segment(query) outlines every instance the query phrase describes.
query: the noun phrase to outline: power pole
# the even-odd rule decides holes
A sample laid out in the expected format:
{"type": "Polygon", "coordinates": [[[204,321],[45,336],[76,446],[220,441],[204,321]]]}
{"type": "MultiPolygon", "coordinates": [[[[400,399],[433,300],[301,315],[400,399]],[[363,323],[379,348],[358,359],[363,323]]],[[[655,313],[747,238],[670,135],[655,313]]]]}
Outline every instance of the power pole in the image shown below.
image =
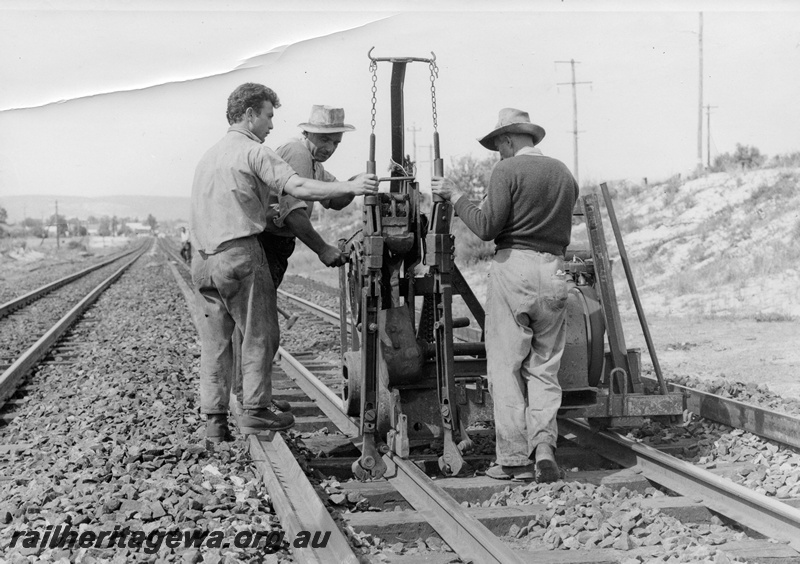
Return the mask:
{"type": "Polygon", "coordinates": [[[60,242],[59,223],[58,208],[57,199],[55,202],[55,222],[56,226],[57,242],[57,248],[60,248],[60,242]]]}
{"type": "Polygon", "coordinates": [[[715,106],[706,105],[707,119],[707,167],[709,170],[711,165],[710,162],[710,138],[711,134],[710,125],[710,121],[711,109],[718,108],[715,106]]]}
{"type": "Polygon", "coordinates": [[[557,63],[567,63],[571,65],[571,72],[572,80],[568,83],[557,83],[557,85],[572,85],[573,103],[573,123],[574,145],[574,175],[577,183],[579,184],[578,151],[578,132],[579,134],[577,116],[577,100],[576,85],[583,84],[591,84],[591,82],[576,82],[575,64],[578,62],[571,58],[570,61],[554,61],[557,63]]]}
{"type": "Polygon", "coordinates": [[[417,160],[416,145],[416,132],[421,131],[421,128],[416,128],[415,123],[410,127],[406,129],[412,133],[413,153],[413,161],[416,165],[417,160]]]}
{"type": "Polygon", "coordinates": [[[702,143],[703,109],[703,13],[700,11],[699,18],[699,90],[698,113],[697,149],[697,170],[698,174],[702,172],[703,167],[702,162],[702,143]]]}

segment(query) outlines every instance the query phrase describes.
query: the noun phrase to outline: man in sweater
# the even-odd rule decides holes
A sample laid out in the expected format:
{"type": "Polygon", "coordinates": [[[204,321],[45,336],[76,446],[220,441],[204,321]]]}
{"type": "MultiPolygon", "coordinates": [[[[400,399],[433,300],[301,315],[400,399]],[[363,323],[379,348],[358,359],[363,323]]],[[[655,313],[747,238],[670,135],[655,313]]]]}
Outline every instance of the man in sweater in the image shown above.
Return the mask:
{"type": "MultiPolygon", "coordinates": [[[[266,254],[276,290],[281,283],[288,266],[288,260],[294,251],[297,237],[317,254],[321,262],[330,268],[344,264],[344,258],[338,247],[328,244],[315,229],[310,220],[313,209],[313,202],[307,202],[288,194],[271,194],[268,201],[268,220],[265,230],[258,237],[266,254]]],[[[318,180],[324,182],[336,182],[336,178],[322,166],[333,154],[341,143],[344,132],[356,130],[353,126],[344,123],[344,109],[314,104],[308,122],[298,124],[303,133],[303,139],[293,139],[279,147],[275,152],[291,166],[300,177],[318,180]]],[[[350,204],[353,199],[352,195],[320,199],[320,203],[324,208],[339,210],[350,204]]]]}
{"type": "Polygon", "coordinates": [[[276,294],[265,255],[256,237],[265,229],[267,218],[267,199],[270,193],[285,193],[307,200],[354,196],[377,191],[378,183],[375,175],[360,175],[351,181],[332,183],[303,178],[271,150],[262,144],[271,130],[274,109],[281,105],[275,92],[261,84],[247,83],[235,89],[228,99],[226,116],[230,127],[226,135],[203,156],[195,170],[191,201],[191,225],[196,251],[192,266],[201,342],[200,377],[201,411],[207,415],[206,436],[211,443],[231,440],[227,419],[233,364],[232,335],[235,329],[241,332],[241,369],[243,381],[241,431],[246,434],[285,429],[295,423],[292,414],[271,412],[271,377],[272,361],[279,342],[276,294]]]}
{"type": "Polygon", "coordinates": [[[544,129],[531,122],[527,113],[509,107],[500,111],[496,128],[478,141],[487,149],[499,151],[502,160],[493,169],[486,197],[481,207],[476,206],[448,179],[437,177],[432,182],[433,193],[451,201],[459,217],[482,241],[495,240],[496,252],[491,266],[486,308],[486,346],[488,379],[494,405],[497,463],[486,472],[492,478],[553,482],[561,477],[554,455],[557,438],[556,415],[561,403],[561,390],[557,376],[565,344],[565,311],[567,292],[563,255],[570,241],[572,212],[578,193],[577,183],[567,167],[559,161],[545,156],[536,146],[545,135],[544,129]]]}

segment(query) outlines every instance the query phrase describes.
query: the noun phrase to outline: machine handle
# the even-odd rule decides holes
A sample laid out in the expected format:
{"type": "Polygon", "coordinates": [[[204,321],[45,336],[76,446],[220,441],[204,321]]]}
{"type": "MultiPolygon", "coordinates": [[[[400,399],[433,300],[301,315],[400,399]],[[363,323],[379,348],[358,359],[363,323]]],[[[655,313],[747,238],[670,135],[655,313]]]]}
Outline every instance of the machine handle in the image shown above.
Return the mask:
{"type": "Polygon", "coordinates": [[[375,147],[376,140],[375,139],[375,134],[371,132],[370,137],[369,160],[367,161],[366,172],[369,174],[376,174],[375,147]]]}

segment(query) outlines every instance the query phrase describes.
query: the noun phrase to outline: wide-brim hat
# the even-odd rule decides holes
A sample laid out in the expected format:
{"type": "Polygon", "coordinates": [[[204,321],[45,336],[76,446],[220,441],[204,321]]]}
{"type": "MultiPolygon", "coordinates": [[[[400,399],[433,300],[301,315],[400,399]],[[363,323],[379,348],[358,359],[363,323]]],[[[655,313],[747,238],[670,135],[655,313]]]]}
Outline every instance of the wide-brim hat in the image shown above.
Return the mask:
{"type": "Polygon", "coordinates": [[[356,129],[351,125],[344,123],[344,112],[343,108],[337,108],[329,106],[317,105],[313,105],[309,121],[298,125],[303,131],[314,133],[336,133],[353,131],[356,129]]]}
{"type": "Polygon", "coordinates": [[[478,139],[479,143],[486,148],[493,151],[497,151],[492,138],[505,133],[520,133],[530,135],[533,139],[535,145],[539,143],[544,137],[546,132],[541,126],[531,123],[528,113],[514,108],[505,108],[500,110],[497,124],[494,130],[482,138],[478,139]]]}

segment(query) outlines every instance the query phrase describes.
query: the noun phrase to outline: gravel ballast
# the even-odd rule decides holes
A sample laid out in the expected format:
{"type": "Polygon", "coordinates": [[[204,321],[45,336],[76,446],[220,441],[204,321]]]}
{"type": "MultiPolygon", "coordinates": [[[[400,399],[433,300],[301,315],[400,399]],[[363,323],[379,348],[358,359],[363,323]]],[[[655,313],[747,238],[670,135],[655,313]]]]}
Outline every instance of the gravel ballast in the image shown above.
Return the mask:
{"type": "Polygon", "coordinates": [[[198,410],[199,343],[182,295],[162,257],[148,253],[102,296],[86,316],[97,323],[78,322],[70,338],[81,343],[83,349],[71,365],[44,364],[28,379],[26,400],[10,424],[0,429],[2,444],[27,447],[0,452],[0,535],[5,561],[112,562],[148,561],[181,562],[277,562],[291,560],[285,543],[278,543],[280,529],[262,482],[253,473],[246,445],[242,439],[207,450],[204,438],[204,421],[198,410]],[[33,540],[60,526],[79,532],[106,533],[99,547],[43,548],[33,540]],[[201,547],[168,547],[165,534],[178,530],[181,535],[209,533],[201,547]],[[236,547],[235,538],[241,543],[261,532],[261,549],[236,547]],[[115,547],[104,548],[115,532],[115,547]],[[209,540],[216,531],[217,547],[209,540]],[[15,533],[18,541],[10,547],[15,533]]]}

